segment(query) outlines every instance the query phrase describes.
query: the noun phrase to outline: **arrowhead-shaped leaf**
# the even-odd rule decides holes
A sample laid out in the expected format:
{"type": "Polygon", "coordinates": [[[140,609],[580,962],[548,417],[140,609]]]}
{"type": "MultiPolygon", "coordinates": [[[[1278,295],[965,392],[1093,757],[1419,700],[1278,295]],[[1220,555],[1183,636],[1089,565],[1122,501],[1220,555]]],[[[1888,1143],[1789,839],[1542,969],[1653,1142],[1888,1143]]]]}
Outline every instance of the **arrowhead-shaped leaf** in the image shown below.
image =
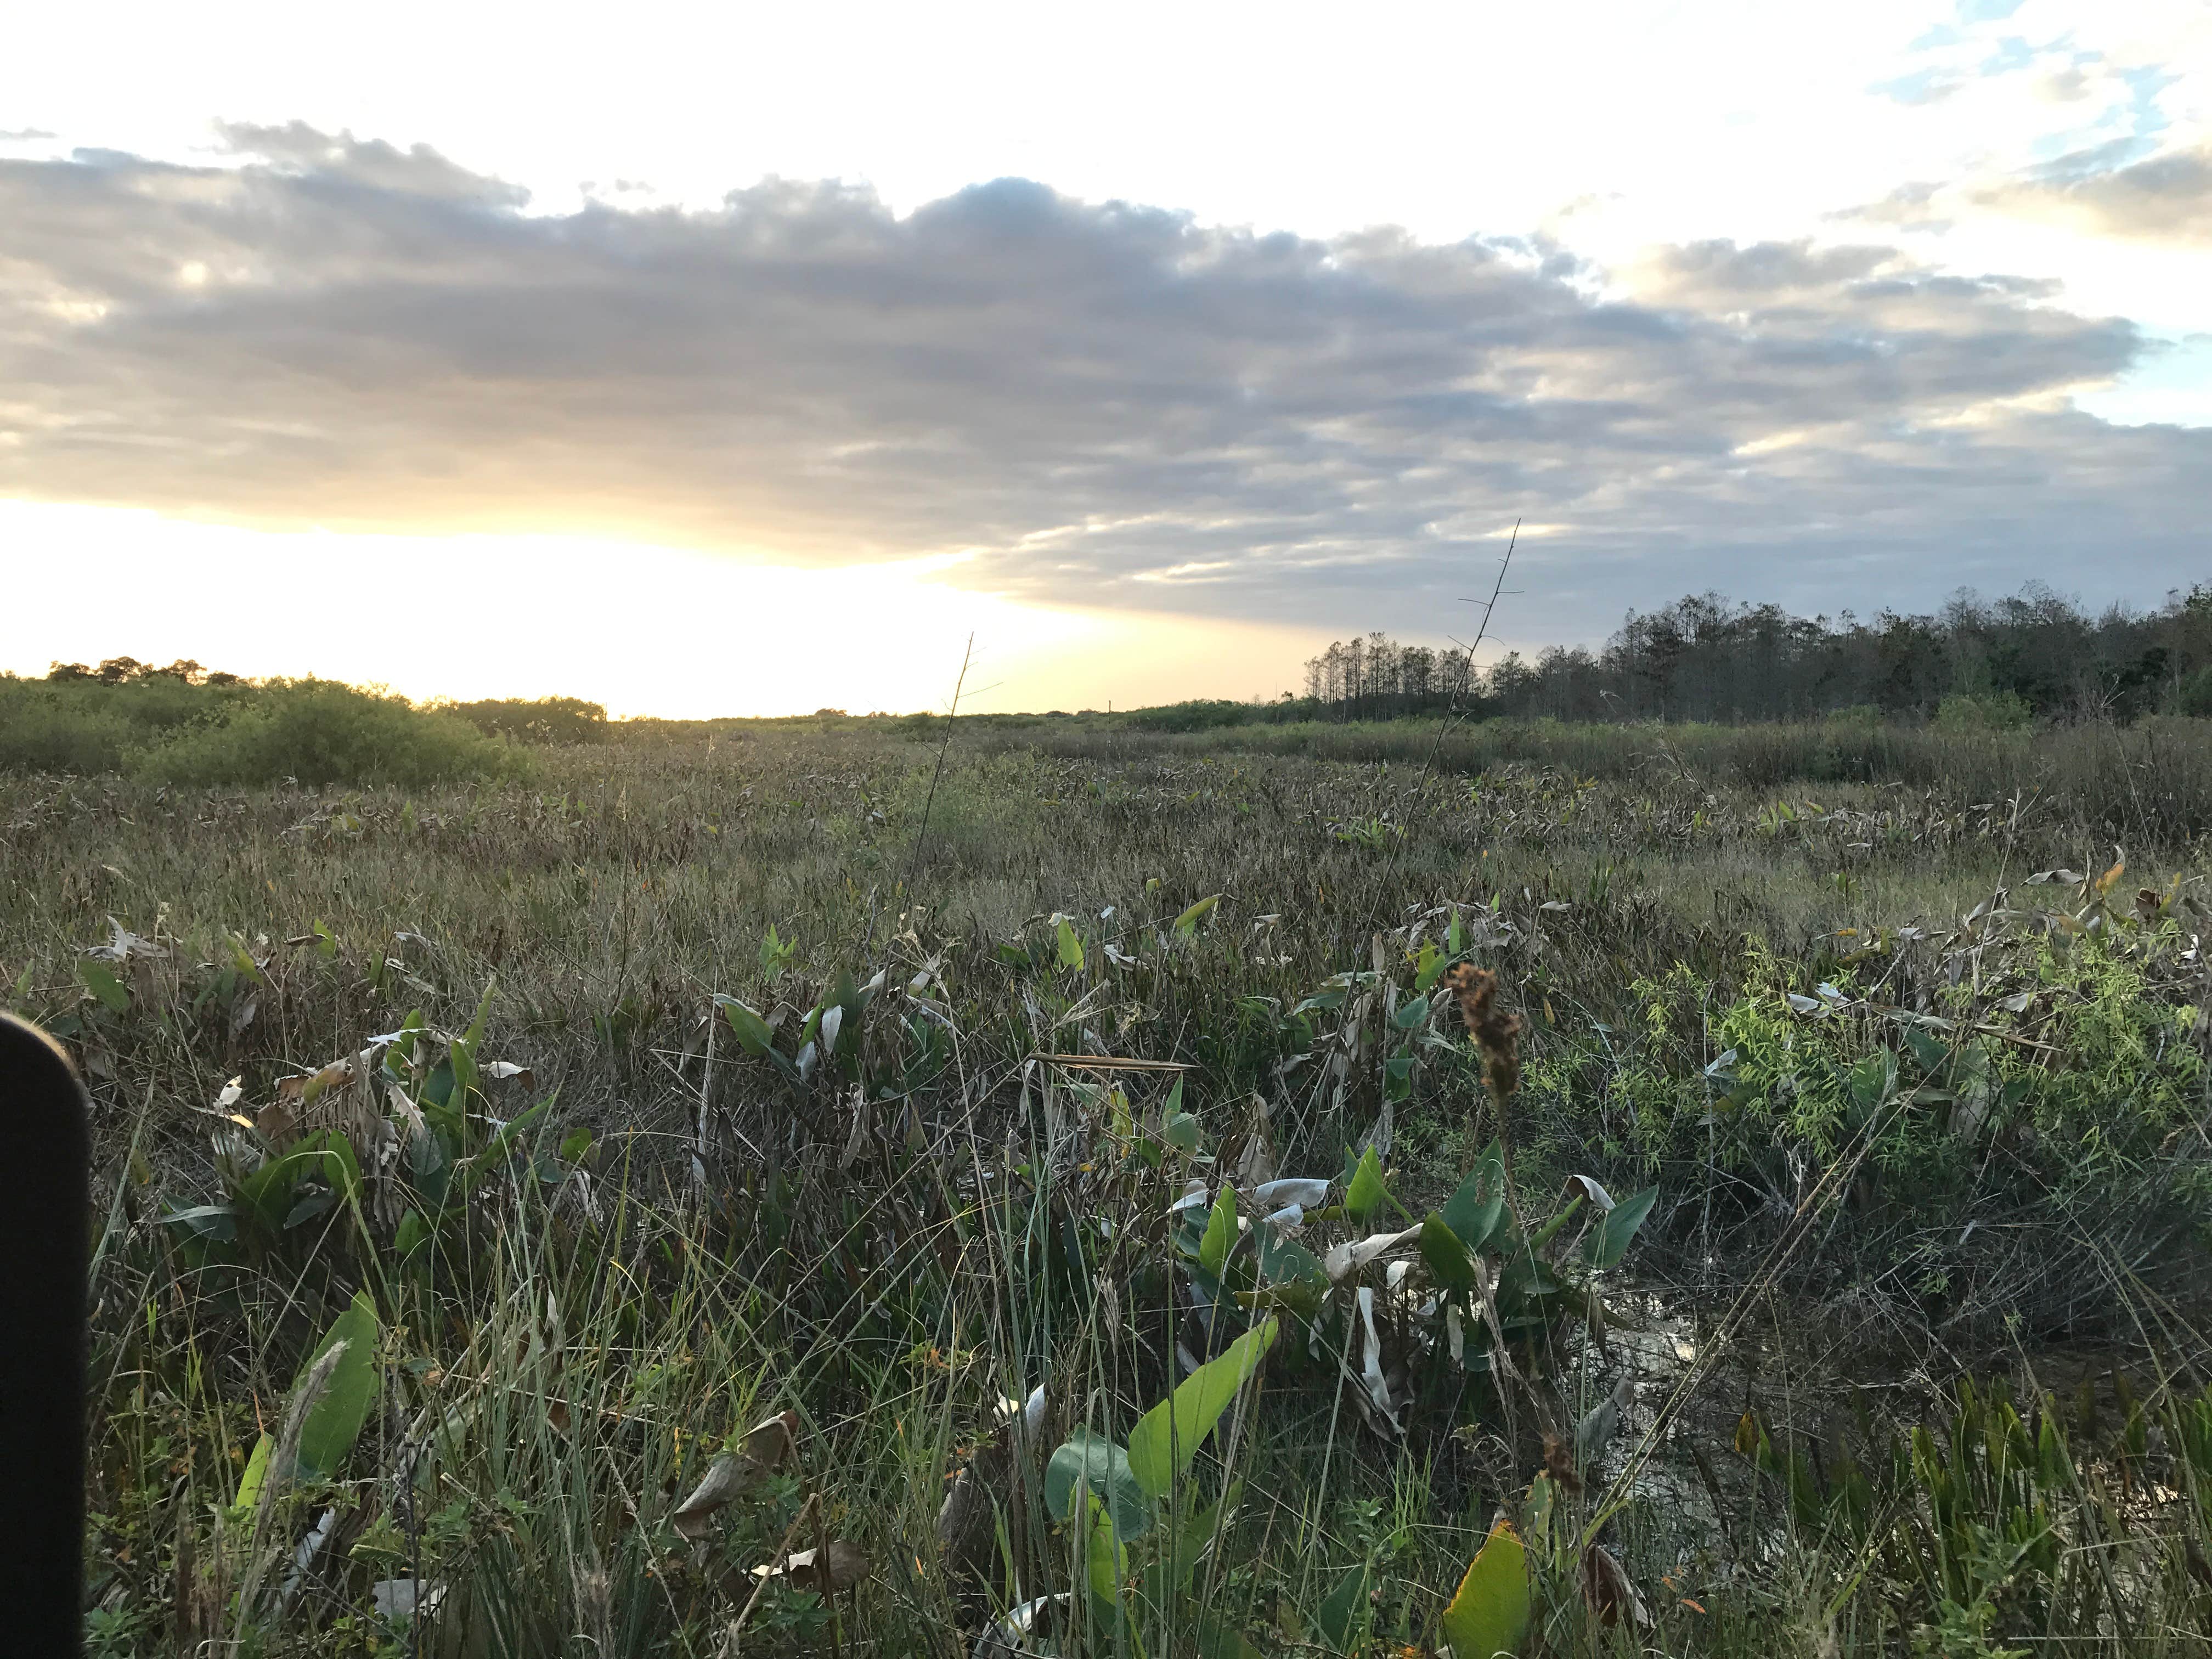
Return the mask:
{"type": "Polygon", "coordinates": [[[1272,1318],[1236,1340],[1223,1353],[1200,1367],[1180,1384],[1170,1400],[1160,1403],[1139,1421],[1131,1435],[1127,1464],[1139,1487],[1156,1498],[1168,1494],[1176,1472],[1189,1468],[1199,1448],[1255,1371],[1277,1335],[1277,1322],[1272,1318]]]}
{"type": "Polygon", "coordinates": [[[1490,1659],[1517,1654],[1530,1622],[1530,1595],[1524,1547],[1510,1524],[1501,1519],[1472,1562],[1443,1619],[1443,1632],[1455,1659],[1490,1659]]]}

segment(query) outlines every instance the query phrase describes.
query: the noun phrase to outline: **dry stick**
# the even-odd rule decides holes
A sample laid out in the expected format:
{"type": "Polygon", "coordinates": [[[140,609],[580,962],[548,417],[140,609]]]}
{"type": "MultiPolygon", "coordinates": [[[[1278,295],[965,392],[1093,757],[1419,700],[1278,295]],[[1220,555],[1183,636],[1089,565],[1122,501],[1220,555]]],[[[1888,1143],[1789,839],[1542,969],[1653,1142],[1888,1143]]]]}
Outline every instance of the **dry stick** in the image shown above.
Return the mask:
{"type": "Polygon", "coordinates": [[[694,1184],[703,1189],[707,1177],[711,1091],[714,1066],[719,1006],[710,1002],[708,1013],[708,1033],[700,1093],[693,1161],[694,1184]]]}
{"type": "MultiPolygon", "coordinates": [[[[1473,641],[1466,646],[1464,653],[1471,676],[1474,656],[1485,639],[1517,544],[1517,533],[1522,521],[1517,517],[1481,621],[1473,641]]],[[[1431,773],[1444,739],[1464,719],[1464,712],[1455,702],[1440,724],[1431,747],[1415,781],[1414,787],[1417,796],[1431,773]]],[[[1378,872],[1365,908],[1370,913],[1380,904],[1406,842],[1402,836],[1394,843],[1382,870],[1378,872]]],[[[1319,1079],[1314,1100],[1318,1104],[1319,1079]]]]}
{"type": "Polygon", "coordinates": [[[965,649],[948,716],[947,726],[933,775],[931,785],[902,885],[902,891],[910,890],[926,840],[927,830],[957,718],[957,708],[972,655],[974,635],[971,631],[965,649]]]}
{"type": "Polygon", "coordinates": [[[1594,1542],[1604,1524],[1626,1504],[1633,1481],[1652,1455],[1666,1428],[1683,1404],[1703,1383],[1706,1374],[1733,1338],[1737,1326],[1755,1299],[1767,1291],[1813,1230],[1811,1224],[1828,1200],[1847,1186],[1891,1120],[1870,1120],[1853,1155],[1831,1164],[1801,1202],[1755,1277],[1728,1308],[1712,1335],[1660,1407],[1625,1464],[1596,1502],[1596,1513],[1582,1534],[1577,1549],[1594,1542]]]}
{"type": "Polygon", "coordinates": [[[427,1441],[415,1444],[402,1460],[400,1496],[404,1504],[406,1536],[410,1553],[410,1592],[409,1650],[410,1659],[421,1659],[422,1626],[425,1614],[420,1525],[416,1507],[416,1481],[417,1463],[427,1446],[427,1441]]]}
{"type": "Polygon", "coordinates": [[[236,1630],[241,1642],[259,1597],[261,1583],[274,1558],[268,1552],[268,1538],[278,1496],[291,1480],[307,1418],[323,1393],[349,1343],[340,1338],[314,1363],[293,1398],[273,1445],[257,1499],[246,1576],[239,1595],[236,1630]]]}
{"type": "MultiPolygon", "coordinates": [[[[792,1544],[809,1518],[815,1516],[819,1500],[819,1493],[811,1494],[769,1561],[770,1572],[757,1577],[754,1589],[736,1619],[729,1627],[729,1636],[733,1641],[742,1632],[775,1568],[787,1561],[792,1544]]],[[[827,1565],[824,1561],[823,1570],[826,1575],[827,1565]]]]}
{"type": "Polygon", "coordinates": [[[819,1504],[814,1505],[816,1545],[815,1558],[817,1583],[821,1586],[824,1601],[830,1614],[830,1632],[832,1659],[842,1659],[842,1643],[840,1638],[840,1620],[825,1525],[819,1504]]]}
{"type": "MultiPolygon", "coordinates": [[[[1464,649],[1470,678],[1474,669],[1474,654],[1486,638],[1517,542],[1517,532],[1522,522],[1517,517],[1490,598],[1486,604],[1485,616],[1473,640],[1464,649]]],[[[1455,702],[1439,725],[1434,741],[1414,784],[1417,791],[1425,784],[1433,768],[1444,738],[1465,720],[1465,712],[1455,702]]],[[[1392,872],[1404,842],[1402,836],[1393,848],[1376,892],[1379,900],[1382,884],[1392,872]]]]}

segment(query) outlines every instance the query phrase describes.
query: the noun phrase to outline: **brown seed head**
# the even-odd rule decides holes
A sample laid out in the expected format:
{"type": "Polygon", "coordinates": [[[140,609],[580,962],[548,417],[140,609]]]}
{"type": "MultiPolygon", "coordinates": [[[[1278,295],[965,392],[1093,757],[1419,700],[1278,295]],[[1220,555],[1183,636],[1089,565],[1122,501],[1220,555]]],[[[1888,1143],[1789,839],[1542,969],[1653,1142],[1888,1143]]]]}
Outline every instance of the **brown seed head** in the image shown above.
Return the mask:
{"type": "Polygon", "coordinates": [[[1555,1434],[1547,1432],[1543,1438],[1543,1466],[1541,1473],[1563,1492],[1571,1494],[1579,1492],[1582,1486],[1571,1445],[1566,1440],[1555,1434]]]}
{"type": "Polygon", "coordinates": [[[1449,971],[1444,983],[1455,993],[1462,1020],[1474,1044],[1484,1055],[1490,1087],[1501,1102],[1517,1091],[1521,1075],[1516,1042],[1523,1024],[1519,1016],[1501,1010],[1496,1004],[1499,983],[1496,974],[1487,969],[1461,963],[1449,971]]]}

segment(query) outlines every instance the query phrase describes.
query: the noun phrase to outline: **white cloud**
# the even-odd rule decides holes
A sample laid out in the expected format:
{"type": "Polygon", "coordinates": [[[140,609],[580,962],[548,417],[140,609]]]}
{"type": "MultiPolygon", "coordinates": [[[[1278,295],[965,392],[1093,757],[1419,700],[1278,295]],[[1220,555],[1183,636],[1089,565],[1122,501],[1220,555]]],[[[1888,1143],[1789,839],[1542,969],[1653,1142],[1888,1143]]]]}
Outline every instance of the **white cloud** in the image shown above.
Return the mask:
{"type": "Polygon", "coordinates": [[[2154,591],[2203,552],[2199,490],[2212,434],[2106,425],[2070,406],[2136,360],[2136,329],[2063,309],[2049,281],[1944,276],[1888,247],[1703,242],[1650,251],[1617,281],[1540,242],[1430,243],[1394,230],[1322,240],[1253,234],[1129,204],[1087,204],[1010,179],[895,214],[864,188],[781,181],[738,193],[719,208],[531,211],[520,191],[437,155],[290,127],[234,133],[260,161],[188,168],[106,154],[70,162],[0,162],[0,212],[13,229],[0,304],[0,493],[276,527],[317,526],[382,533],[553,532],[726,550],[790,565],[958,557],[946,579],[1032,601],[1104,607],[1169,600],[1196,614],[1333,622],[1353,599],[1385,626],[1431,620],[1516,517],[1557,528],[1528,551],[1534,617],[1558,632],[1601,633],[1622,605],[1711,583],[1832,606],[1878,575],[1906,604],[1957,584],[2067,577],[2093,544],[2112,592],[2154,591]]]}

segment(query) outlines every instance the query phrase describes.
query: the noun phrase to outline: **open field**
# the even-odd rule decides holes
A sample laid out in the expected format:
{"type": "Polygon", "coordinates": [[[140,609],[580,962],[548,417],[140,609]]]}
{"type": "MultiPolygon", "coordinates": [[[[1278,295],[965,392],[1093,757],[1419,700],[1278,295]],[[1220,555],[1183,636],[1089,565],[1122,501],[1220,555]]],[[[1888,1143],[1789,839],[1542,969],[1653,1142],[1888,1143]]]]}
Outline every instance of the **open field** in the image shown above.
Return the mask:
{"type": "Polygon", "coordinates": [[[64,1031],[91,1078],[105,1170],[96,1285],[93,1637],[100,1652],[1327,1654],[1474,1651],[1486,1639],[1534,1653],[2200,1653],[2212,1620],[2212,1351],[2204,1336],[2212,1186],[2208,721],[1999,733],[1881,727],[1273,726],[1177,734],[1074,718],[962,722],[939,774],[940,722],[841,720],[617,728],[604,743],[527,751],[496,781],[240,790],[111,778],[0,776],[0,963],[11,1006],[64,1031]],[[1060,1594],[1054,1635],[978,1640],[1016,1605],[1060,1594]],[[1258,1219],[1259,1188],[1287,1177],[1332,1183],[1304,1194],[1297,1227],[1258,1219]],[[1194,1365],[1216,1417],[1146,1418],[1194,1365]],[[1498,975],[1494,1006],[1452,988],[1459,963],[1498,975]]]}

